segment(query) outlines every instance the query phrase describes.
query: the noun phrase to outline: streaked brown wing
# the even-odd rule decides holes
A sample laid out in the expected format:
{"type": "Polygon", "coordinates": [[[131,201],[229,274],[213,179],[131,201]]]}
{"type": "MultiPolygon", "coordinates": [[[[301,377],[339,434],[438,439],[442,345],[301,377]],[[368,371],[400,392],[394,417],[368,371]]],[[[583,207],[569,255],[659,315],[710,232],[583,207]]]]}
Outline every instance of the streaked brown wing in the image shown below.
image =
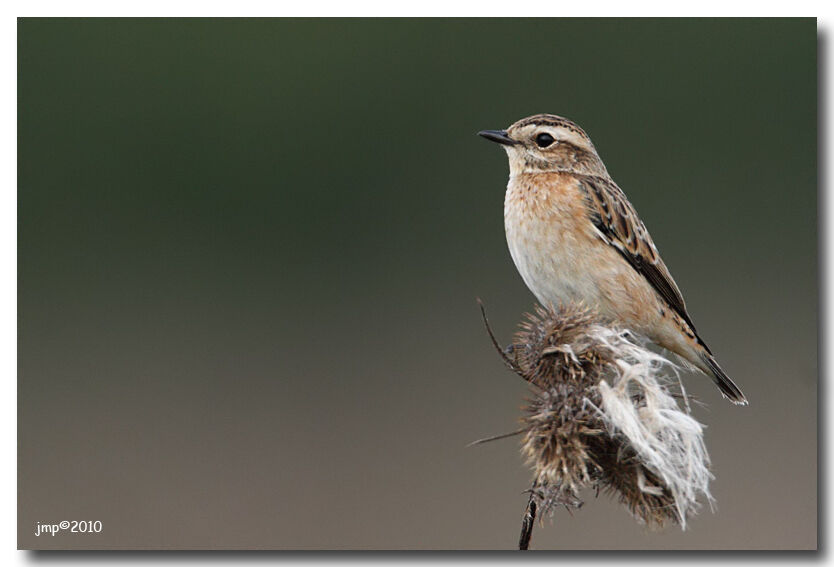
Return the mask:
{"type": "Polygon", "coordinates": [[[591,219],[604,241],[616,248],[635,270],[642,274],[664,300],[690,327],[693,333],[697,333],[687,312],[684,300],[679,289],[660,256],[645,226],[623,192],[613,181],[599,177],[589,176],[578,176],[583,190],[586,196],[586,203],[589,208],[591,219]]]}

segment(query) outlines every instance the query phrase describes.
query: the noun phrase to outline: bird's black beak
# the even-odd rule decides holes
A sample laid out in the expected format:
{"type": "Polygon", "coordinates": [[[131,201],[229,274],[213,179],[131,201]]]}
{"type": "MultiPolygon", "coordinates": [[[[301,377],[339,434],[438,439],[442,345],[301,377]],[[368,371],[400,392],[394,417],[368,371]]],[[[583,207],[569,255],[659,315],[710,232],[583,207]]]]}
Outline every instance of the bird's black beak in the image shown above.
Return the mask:
{"type": "Polygon", "coordinates": [[[477,133],[488,140],[504,145],[512,146],[518,144],[518,142],[509,137],[506,130],[484,130],[477,133]]]}

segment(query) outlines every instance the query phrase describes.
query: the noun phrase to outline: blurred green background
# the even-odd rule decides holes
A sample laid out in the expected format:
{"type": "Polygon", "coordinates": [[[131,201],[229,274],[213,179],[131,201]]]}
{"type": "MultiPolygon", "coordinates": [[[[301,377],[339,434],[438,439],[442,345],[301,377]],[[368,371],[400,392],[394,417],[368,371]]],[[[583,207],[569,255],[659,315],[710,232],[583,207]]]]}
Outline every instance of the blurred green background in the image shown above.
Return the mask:
{"type": "Polygon", "coordinates": [[[508,168],[504,152],[474,134],[541,111],[575,119],[592,137],[610,172],[636,206],[686,297],[690,313],[724,368],[750,398],[750,407],[733,407],[700,375],[686,376],[686,388],[708,406],[696,408],[713,460],[718,508],[694,518],[687,531],[647,532],[607,497],[593,498],[573,517],[562,511],[534,533],[534,549],[814,549],[817,534],[816,29],[815,20],[483,20],[207,20],[21,19],[18,26],[19,274],[19,545],[24,548],[513,549],[531,478],[512,439],[466,449],[470,440],[515,429],[526,386],[502,366],[482,327],[475,298],[483,297],[497,333],[505,343],[533,300],[513,266],[504,241],[502,207],[508,168]],[[34,537],[35,524],[101,519],[102,534],[34,537]]]}

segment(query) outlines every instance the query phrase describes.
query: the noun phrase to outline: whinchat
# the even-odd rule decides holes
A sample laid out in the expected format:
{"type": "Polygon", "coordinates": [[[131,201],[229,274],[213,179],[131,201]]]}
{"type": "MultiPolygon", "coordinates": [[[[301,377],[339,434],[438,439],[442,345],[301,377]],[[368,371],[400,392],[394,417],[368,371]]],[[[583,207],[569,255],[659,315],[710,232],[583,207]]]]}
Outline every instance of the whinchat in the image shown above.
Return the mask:
{"type": "Polygon", "coordinates": [[[595,308],[604,319],[641,335],[676,354],[712,378],[725,397],[737,404],[747,404],[745,396],[719,366],[709,348],[699,336],[687,311],[683,297],[643,223],[621,189],[615,184],[587,134],[572,121],[551,114],[539,114],[518,121],[505,130],[484,130],[480,135],[503,146],[509,157],[510,174],[504,204],[504,219],[507,242],[513,260],[525,283],[542,304],[552,306],[568,302],[581,302],[595,308]]]}

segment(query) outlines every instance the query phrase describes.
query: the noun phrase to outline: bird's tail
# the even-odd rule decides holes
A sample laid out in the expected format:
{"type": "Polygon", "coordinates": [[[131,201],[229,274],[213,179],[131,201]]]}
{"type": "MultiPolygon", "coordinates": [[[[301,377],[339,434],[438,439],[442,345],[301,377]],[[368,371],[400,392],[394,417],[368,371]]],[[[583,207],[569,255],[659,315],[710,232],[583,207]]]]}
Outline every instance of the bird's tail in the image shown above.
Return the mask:
{"type": "Polygon", "coordinates": [[[732,402],[739,405],[745,405],[748,403],[746,398],[740,389],[724,372],[717,363],[712,355],[705,352],[701,352],[700,357],[707,369],[710,376],[721,391],[724,396],[732,402]]]}

